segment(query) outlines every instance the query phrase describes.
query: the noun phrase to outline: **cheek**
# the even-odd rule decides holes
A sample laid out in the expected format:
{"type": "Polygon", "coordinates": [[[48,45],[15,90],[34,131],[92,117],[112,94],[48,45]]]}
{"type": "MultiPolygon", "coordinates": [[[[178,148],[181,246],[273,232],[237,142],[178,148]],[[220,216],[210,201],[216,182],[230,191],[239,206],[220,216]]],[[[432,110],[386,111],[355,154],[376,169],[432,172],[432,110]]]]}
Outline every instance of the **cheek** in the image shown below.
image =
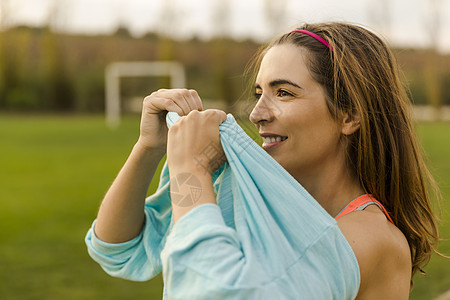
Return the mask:
{"type": "Polygon", "coordinates": [[[318,97],[313,97],[310,99],[304,100],[300,100],[293,105],[287,105],[286,107],[282,107],[282,116],[278,119],[283,122],[284,127],[287,129],[286,133],[292,137],[292,146],[311,149],[317,147],[336,144],[340,137],[340,130],[338,125],[331,115],[325,102],[325,99],[318,97]]]}
{"type": "Polygon", "coordinates": [[[340,134],[335,122],[322,117],[322,118],[319,117],[315,119],[303,120],[307,122],[298,122],[293,125],[295,129],[291,131],[292,145],[294,147],[299,151],[310,151],[312,155],[315,152],[321,152],[330,148],[334,148],[339,144],[340,134]]]}

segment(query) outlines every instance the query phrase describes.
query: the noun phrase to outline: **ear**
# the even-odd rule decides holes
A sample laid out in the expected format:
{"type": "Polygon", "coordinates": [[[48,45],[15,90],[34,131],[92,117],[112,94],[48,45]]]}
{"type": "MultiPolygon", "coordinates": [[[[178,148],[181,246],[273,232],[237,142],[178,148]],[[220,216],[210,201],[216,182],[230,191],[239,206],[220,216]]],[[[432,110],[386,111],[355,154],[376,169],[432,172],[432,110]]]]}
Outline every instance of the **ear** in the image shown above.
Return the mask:
{"type": "Polygon", "coordinates": [[[347,112],[345,113],[344,113],[341,120],[342,120],[342,124],[341,133],[344,135],[350,135],[356,132],[360,127],[360,121],[361,119],[359,113],[353,113],[351,114],[347,112]]]}

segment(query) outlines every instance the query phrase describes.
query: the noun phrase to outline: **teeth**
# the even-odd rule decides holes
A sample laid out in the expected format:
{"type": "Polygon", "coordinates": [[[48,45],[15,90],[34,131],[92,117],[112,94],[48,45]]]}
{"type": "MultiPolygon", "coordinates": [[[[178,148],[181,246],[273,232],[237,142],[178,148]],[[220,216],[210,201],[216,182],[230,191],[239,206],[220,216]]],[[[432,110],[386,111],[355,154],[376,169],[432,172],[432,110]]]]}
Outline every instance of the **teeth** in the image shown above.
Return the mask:
{"type": "Polygon", "coordinates": [[[282,137],[278,136],[276,137],[264,137],[264,142],[267,143],[271,143],[284,141],[286,138],[287,137],[282,137]]]}

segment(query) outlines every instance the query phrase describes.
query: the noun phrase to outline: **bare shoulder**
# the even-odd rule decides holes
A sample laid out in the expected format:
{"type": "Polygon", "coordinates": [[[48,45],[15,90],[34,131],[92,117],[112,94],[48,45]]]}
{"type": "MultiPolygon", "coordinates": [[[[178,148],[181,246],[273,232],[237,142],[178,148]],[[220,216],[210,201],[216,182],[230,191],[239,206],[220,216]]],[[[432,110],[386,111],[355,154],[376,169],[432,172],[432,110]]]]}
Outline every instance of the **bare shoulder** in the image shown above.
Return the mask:
{"type": "Polygon", "coordinates": [[[344,216],[338,220],[338,226],[351,246],[354,252],[359,264],[361,276],[361,283],[357,299],[408,299],[410,289],[411,269],[411,259],[409,246],[405,237],[399,229],[387,220],[384,214],[375,206],[369,206],[363,211],[354,212],[344,216]]]}

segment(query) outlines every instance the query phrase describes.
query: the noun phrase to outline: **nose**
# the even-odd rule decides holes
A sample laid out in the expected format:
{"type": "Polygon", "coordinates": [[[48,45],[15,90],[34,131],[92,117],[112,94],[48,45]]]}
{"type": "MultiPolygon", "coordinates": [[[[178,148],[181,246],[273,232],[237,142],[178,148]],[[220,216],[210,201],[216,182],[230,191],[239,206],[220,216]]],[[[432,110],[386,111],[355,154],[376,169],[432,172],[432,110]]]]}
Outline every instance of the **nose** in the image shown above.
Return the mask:
{"type": "Polygon", "coordinates": [[[274,110],[274,105],[272,102],[272,100],[262,95],[255,106],[250,114],[249,119],[252,123],[257,124],[259,124],[273,121],[274,117],[275,117],[274,110]]]}

